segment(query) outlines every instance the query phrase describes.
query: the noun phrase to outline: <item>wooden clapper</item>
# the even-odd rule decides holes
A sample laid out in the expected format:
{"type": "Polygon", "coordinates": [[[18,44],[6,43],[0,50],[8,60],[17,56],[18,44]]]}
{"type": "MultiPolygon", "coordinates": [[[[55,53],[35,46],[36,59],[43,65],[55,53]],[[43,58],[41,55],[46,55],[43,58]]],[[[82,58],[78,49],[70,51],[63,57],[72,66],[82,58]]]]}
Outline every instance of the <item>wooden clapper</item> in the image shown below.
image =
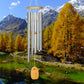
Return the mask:
{"type": "Polygon", "coordinates": [[[37,67],[32,67],[31,72],[31,77],[34,81],[35,80],[39,78],[39,71],[37,67]]]}

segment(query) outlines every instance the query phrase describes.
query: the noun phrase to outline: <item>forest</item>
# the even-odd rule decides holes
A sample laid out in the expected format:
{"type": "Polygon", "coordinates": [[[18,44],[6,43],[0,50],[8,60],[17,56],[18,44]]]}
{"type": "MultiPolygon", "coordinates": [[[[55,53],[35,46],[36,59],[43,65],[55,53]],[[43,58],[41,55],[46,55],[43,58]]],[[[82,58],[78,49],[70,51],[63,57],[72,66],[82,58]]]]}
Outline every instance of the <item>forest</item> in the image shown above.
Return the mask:
{"type": "Polygon", "coordinates": [[[0,51],[10,52],[17,51],[27,51],[27,38],[23,37],[19,34],[17,36],[15,40],[14,35],[13,30],[8,36],[6,32],[4,34],[0,34],[0,51]]]}
{"type": "MultiPolygon", "coordinates": [[[[66,61],[70,61],[77,62],[79,59],[79,57],[84,57],[84,21],[76,11],[71,4],[67,3],[60,12],[58,18],[55,23],[53,21],[47,28],[43,29],[43,50],[44,50],[48,53],[46,54],[51,54],[53,56],[57,57],[61,62],[66,61]]],[[[15,39],[14,34],[12,31],[8,36],[6,32],[4,34],[0,34],[0,51],[10,52],[17,51],[27,51],[27,34],[23,35],[25,36],[23,37],[19,34],[18,34],[15,39]]]]}
{"type": "Polygon", "coordinates": [[[77,62],[80,57],[84,57],[84,19],[82,19],[78,13],[76,11],[71,4],[67,3],[60,12],[58,18],[55,23],[53,23],[45,29],[43,29],[43,47],[47,52],[48,54],[52,54],[52,55],[57,57],[58,58],[62,61],[66,61],[64,60],[70,61],[77,62]]]}

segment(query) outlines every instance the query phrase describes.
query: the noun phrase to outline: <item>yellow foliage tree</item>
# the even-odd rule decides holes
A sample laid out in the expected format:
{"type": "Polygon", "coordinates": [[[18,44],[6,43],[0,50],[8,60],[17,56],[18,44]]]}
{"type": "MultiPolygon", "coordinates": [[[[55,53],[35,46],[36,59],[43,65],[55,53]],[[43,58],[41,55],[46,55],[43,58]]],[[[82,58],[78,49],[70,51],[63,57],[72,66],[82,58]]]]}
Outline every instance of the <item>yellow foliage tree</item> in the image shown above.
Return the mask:
{"type": "Polygon", "coordinates": [[[22,50],[21,41],[22,43],[22,38],[20,34],[18,34],[15,41],[15,50],[19,51],[22,50]]]}
{"type": "Polygon", "coordinates": [[[14,51],[14,35],[13,31],[12,31],[9,36],[8,39],[9,37],[7,47],[6,51],[10,52],[14,51]]]}
{"type": "Polygon", "coordinates": [[[55,24],[52,37],[50,53],[53,53],[53,55],[58,57],[62,59],[68,58],[66,57],[72,58],[71,56],[75,57],[75,58],[77,57],[77,53],[79,53],[80,49],[79,49],[81,45],[80,41],[80,37],[82,29],[82,20],[78,13],[77,13],[73,7],[70,3],[66,3],[65,5],[60,12],[57,20],[55,23],[55,24]]]}
{"type": "Polygon", "coordinates": [[[26,40],[28,40],[27,33],[28,32],[26,28],[26,32],[24,36],[25,40],[24,47],[24,51],[27,51],[27,45],[28,41],[26,40]]]}
{"type": "Polygon", "coordinates": [[[48,51],[51,47],[51,43],[52,35],[54,24],[52,21],[51,25],[50,25],[44,30],[43,31],[43,48],[48,51]]]}
{"type": "Polygon", "coordinates": [[[4,48],[4,51],[6,51],[9,39],[9,38],[6,32],[5,32],[3,36],[4,42],[4,46],[3,44],[4,48]]]}
{"type": "Polygon", "coordinates": [[[24,47],[24,51],[27,51],[27,39],[26,37],[24,47]]]}
{"type": "Polygon", "coordinates": [[[21,43],[21,50],[24,51],[25,51],[26,40],[23,36],[21,43]]]}
{"type": "Polygon", "coordinates": [[[1,33],[0,38],[0,51],[3,51],[4,47],[3,45],[4,45],[3,33],[2,35],[1,33]]]}

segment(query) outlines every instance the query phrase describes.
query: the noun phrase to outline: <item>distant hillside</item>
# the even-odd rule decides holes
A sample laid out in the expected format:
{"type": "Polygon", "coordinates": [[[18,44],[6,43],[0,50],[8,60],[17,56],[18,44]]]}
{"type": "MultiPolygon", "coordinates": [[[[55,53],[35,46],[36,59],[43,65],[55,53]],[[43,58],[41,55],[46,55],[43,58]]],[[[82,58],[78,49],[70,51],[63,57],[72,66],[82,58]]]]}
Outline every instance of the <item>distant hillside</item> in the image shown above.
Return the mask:
{"type": "MultiPolygon", "coordinates": [[[[15,35],[15,36],[19,33],[23,36],[25,32],[27,25],[26,20],[24,19],[19,18],[12,15],[9,15],[3,19],[0,23],[0,33],[3,32],[4,34],[5,30],[8,34],[12,31],[14,31],[15,35]]],[[[43,28],[45,28],[51,24],[53,22],[55,22],[58,16],[58,13],[55,11],[51,9],[44,14],[43,15],[43,28]]]]}
{"type": "Polygon", "coordinates": [[[51,9],[43,15],[43,28],[45,28],[51,24],[51,23],[56,21],[58,16],[58,12],[57,12],[54,10],[51,9]]]}
{"type": "Polygon", "coordinates": [[[15,35],[16,36],[19,32],[22,36],[24,34],[25,30],[25,29],[27,26],[27,24],[25,20],[20,18],[18,18],[12,15],[9,15],[3,19],[0,23],[0,34],[1,32],[5,32],[5,30],[8,34],[12,31],[14,31],[15,35]]]}

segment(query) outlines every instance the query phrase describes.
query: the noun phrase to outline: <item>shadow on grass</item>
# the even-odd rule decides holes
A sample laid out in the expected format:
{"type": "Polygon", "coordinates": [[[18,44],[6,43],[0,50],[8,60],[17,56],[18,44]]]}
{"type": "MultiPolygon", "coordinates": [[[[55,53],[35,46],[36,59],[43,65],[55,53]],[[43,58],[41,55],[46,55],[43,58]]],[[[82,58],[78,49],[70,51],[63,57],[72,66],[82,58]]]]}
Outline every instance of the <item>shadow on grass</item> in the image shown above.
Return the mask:
{"type": "MultiPolygon", "coordinates": [[[[65,80],[60,80],[57,82],[55,83],[58,84],[83,84],[81,83],[77,83],[69,80],[63,79],[65,80]]],[[[54,83],[53,82],[53,84],[54,84],[54,83]]]]}
{"type": "Polygon", "coordinates": [[[43,80],[44,82],[44,84],[82,84],[84,83],[79,83],[71,81],[66,79],[58,80],[54,80],[50,79],[52,80],[43,80]]]}

